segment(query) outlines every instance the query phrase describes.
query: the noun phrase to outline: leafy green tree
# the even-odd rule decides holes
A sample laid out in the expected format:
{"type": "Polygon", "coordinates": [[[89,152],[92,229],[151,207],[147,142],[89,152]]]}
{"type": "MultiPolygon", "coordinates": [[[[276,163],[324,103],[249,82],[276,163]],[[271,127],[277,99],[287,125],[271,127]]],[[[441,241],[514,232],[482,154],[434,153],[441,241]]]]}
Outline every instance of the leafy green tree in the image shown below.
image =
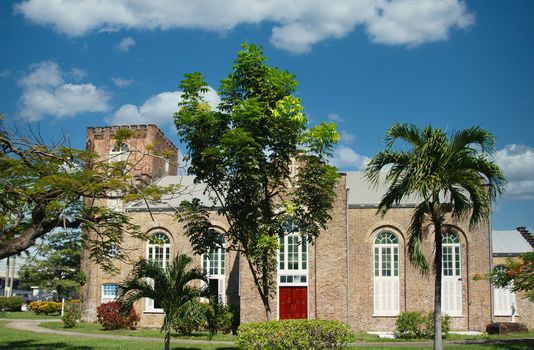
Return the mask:
{"type": "Polygon", "coordinates": [[[121,313],[128,315],[136,302],[143,298],[149,298],[161,306],[165,314],[164,320],[161,329],[165,334],[164,344],[166,350],[170,348],[170,333],[176,326],[183,315],[189,313],[191,306],[200,296],[204,296],[207,292],[194,286],[194,282],[207,281],[203,272],[198,268],[190,268],[193,259],[184,254],[179,254],[166,269],[162,267],[157,262],[143,259],[136,263],[130,275],[119,285],[117,298],[121,305],[121,313]]]}
{"type": "Polygon", "coordinates": [[[386,133],[386,149],[375,155],[368,164],[365,170],[367,179],[375,184],[384,179],[389,188],[379,204],[378,211],[382,215],[408,197],[417,198],[419,202],[413,212],[409,229],[408,254],[411,263],[418,267],[425,273],[429,271],[429,264],[422,250],[422,242],[428,230],[433,230],[435,249],[434,264],[435,282],[434,299],[434,349],[442,349],[441,318],[442,250],[442,235],[452,230],[450,223],[468,218],[471,229],[488,218],[491,202],[504,191],[505,179],[501,169],[490,158],[495,149],[495,140],[491,133],[479,127],[470,128],[453,133],[449,136],[439,129],[435,129],[430,126],[420,129],[413,125],[403,124],[395,124],[386,133]],[[405,148],[394,149],[394,144],[403,140],[405,148]],[[384,176],[380,173],[384,168],[388,169],[384,176]]]}
{"type": "Polygon", "coordinates": [[[530,252],[522,255],[519,259],[509,258],[506,262],[504,271],[495,271],[490,275],[490,279],[493,284],[498,287],[507,287],[516,292],[525,292],[525,296],[532,302],[534,302],[534,252],[530,252]]]}
{"type": "Polygon", "coordinates": [[[81,270],[80,261],[80,254],[82,243],[82,236],[80,230],[74,230],[71,232],[61,230],[50,234],[39,252],[39,256],[26,265],[21,268],[19,272],[21,283],[20,289],[28,289],[35,285],[46,290],[55,290],[59,301],[64,298],[71,298],[77,294],[81,285],[85,282],[85,276],[81,270]]]}
{"type": "MultiPolygon", "coordinates": [[[[115,199],[157,201],[168,188],[159,188],[155,186],[141,186],[131,173],[135,166],[127,161],[111,162],[106,159],[101,159],[95,154],[65,146],[65,140],[47,146],[40,136],[30,132],[30,136],[24,136],[10,129],[5,125],[3,116],[0,116],[0,259],[20,253],[34,245],[39,238],[43,238],[58,228],[62,228],[66,230],[81,229],[86,233],[91,232],[83,239],[94,259],[105,267],[112,268],[113,248],[120,246],[125,233],[140,238],[146,237],[139,227],[130,223],[128,218],[124,213],[111,210],[104,204],[106,199],[115,199]]],[[[131,130],[122,129],[116,132],[116,142],[120,143],[134,134],[131,130]]],[[[147,153],[141,156],[155,156],[147,153]]]]}
{"type": "MultiPolygon", "coordinates": [[[[264,307],[266,318],[271,319],[271,308],[269,299],[273,296],[276,273],[276,257],[280,237],[284,235],[283,224],[291,219],[304,239],[312,242],[327,225],[335,196],[334,190],[338,175],[335,168],[327,164],[327,159],[339,138],[334,123],[325,123],[309,128],[299,99],[293,96],[297,83],[292,74],[267,65],[261,47],[243,44],[234,64],[233,70],[221,83],[219,94],[222,101],[217,110],[212,110],[202,96],[209,88],[200,73],[186,74],[179,87],[183,90],[181,109],[173,116],[178,132],[186,146],[191,163],[189,174],[195,175],[195,182],[205,184],[218,209],[218,214],[226,218],[230,228],[224,234],[229,249],[241,251],[245,256],[264,307]]],[[[207,209],[197,200],[181,205],[180,215],[196,253],[207,253],[218,244],[219,233],[211,226],[207,209]]]]}

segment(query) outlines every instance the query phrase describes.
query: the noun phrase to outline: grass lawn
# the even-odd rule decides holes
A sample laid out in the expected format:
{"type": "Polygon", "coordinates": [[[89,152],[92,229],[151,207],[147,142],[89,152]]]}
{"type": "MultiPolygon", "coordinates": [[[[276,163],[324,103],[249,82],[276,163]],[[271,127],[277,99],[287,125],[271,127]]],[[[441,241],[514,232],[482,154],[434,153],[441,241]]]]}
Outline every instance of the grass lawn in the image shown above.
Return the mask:
{"type": "MultiPolygon", "coordinates": [[[[80,323],[74,328],[69,329],[63,328],[62,323],[54,322],[43,322],[40,326],[45,328],[54,329],[65,331],[69,331],[87,333],[94,333],[114,335],[120,335],[138,337],[152,337],[163,338],[163,333],[161,333],[159,329],[148,329],[126,330],[105,330],[101,329],[101,325],[97,323],[80,323]]],[[[173,334],[173,337],[180,339],[208,340],[208,332],[200,332],[189,336],[185,336],[177,334],[173,334]]],[[[215,334],[212,340],[221,341],[234,341],[234,336],[230,334],[215,334]]]]}
{"type": "MultiPolygon", "coordinates": [[[[32,332],[14,330],[5,328],[5,324],[10,321],[0,321],[0,349],[5,350],[9,349],[26,350],[50,350],[54,349],[63,350],[103,350],[107,349],[116,350],[161,350],[163,346],[163,338],[161,342],[147,342],[134,339],[130,340],[120,340],[100,339],[73,337],[49,334],[43,334],[32,332]]],[[[236,350],[236,348],[231,346],[227,347],[219,345],[174,345],[170,347],[174,350],[186,349],[211,350],[225,349],[228,350],[236,350]]]]}
{"type": "Polygon", "coordinates": [[[10,312],[6,311],[7,312],[0,312],[0,319],[40,319],[44,320],[51,319],[60,319],[60,315],[54,315],[50,316],[44,315],[38,315],[31,311],[10,312]]]}
{"type": "MultiPolygon", "coordinates": [[[[467,335],[449,334],[445,340],[453,341],[460,340],[483,340],[490,339],[494,340],[503,339],[526,338],[534,338],[534,331],[531,330],[527,333],[515,333],[507,335],[489,335],[485,334],[477,336],[475,335],[467,335]]],[[[376,335],[364,333],[356,333],[351,341],[354,342],[427,342],[431,340],[427,339],[405,339],[397,338],[393,339],[385,338],[380,338],[376,335]]]]}
{"type": "MultiPolygon", "coordinates": [[[[0,321],[0,349],[43,350],[50,350],[54,349],[65,350],[101,350],[108,349],[117,350],[121,349],[128,350],[139,350],[144,349],[149,350],[162,348],[163,344],[158,342],[147,342],[135,339],[129,340],[105,340],[76,337],[72,337],[14,330],[5,328],[5,324],[10,321],[0,321]]],[[[453,350],[528,350],[532,349],[532,343],[528,344],[522,343],[515,343],[513,344],[491,345],[455,345],[445,346],[446,349],[453,350]]],[[[236,348],[231,346],[211,345],[202,345],[173,345],[172,349],[177,350],[184,349],[211,350],[221,349],[232,350],[236,350],[236,348]]],[[[391,346],[376,346],[354,347],[350,349],[373,350],[389,350],[397,348],[410,349],[399,344],[399,347],[391,346]]],[[[417,349],[431,349],[431,347],[417,347],[417,349]]]]}

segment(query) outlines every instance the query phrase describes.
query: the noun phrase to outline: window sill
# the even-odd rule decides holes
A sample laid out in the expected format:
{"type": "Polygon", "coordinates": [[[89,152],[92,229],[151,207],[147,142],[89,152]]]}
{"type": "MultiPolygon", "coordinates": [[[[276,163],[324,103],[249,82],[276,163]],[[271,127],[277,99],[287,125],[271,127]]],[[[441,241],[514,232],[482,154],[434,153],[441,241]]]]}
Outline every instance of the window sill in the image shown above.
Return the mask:
{"type": "Polygon", "coordinates": [[[375,318],[394,318],[399,316],[398,312],[397,314],[373,314],[372,317],[375,318]]]}
{"type": "Polygon", "coordinates": [[[143,311],[143,314],[164,314],[164,311],[162,310],[147,310],[143,311]]]}

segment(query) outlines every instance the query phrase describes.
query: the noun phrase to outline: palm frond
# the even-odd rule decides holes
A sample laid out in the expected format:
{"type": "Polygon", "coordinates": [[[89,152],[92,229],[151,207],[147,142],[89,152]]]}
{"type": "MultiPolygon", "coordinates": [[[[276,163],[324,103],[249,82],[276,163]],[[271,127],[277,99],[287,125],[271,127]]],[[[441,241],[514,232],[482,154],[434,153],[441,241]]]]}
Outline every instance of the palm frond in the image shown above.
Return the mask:
{"type": "Polygon", "coordinates": [[[425,221],[426,216],[430,210],[427,201],[422,201],[414,210],[408,232],[409,233],[408,246],[408,256],[411,263],[420,269],[425,275],[429,270],[429,264],[427,259],[424,254],[422,247],[424,236],[423,226],[425,221]]]}
{"type": "Polygon", "coordinates": [[[477,126],[461,130],[453,134],[452,137],[451,144],[450,142],[451,153],[455,154],[458,151],[464,149],[470,145],[475,144],[480,146],[482,151],[486,153],[493,153],[495,150],[495,137],[488,131],[482,128],[477,126]]]}
{"type": "Polygon", "coordinates": [[[415,147],[421,146],[424,142],[422,134],[418,127],[412,124],[400,123],[396,123],[386,132],[385,143],[387,148],[391,148],[396,140],[400,139],[405,141],[409,143],[415,147]]]}

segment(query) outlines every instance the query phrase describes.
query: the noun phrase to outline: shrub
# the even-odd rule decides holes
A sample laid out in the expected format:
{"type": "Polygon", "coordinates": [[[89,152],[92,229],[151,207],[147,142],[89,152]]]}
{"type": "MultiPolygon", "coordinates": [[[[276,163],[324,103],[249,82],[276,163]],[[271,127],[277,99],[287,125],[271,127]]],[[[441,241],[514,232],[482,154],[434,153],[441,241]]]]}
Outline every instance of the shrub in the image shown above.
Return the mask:
{"type": "Polygon", "coordinates": [[[81,317],[81,306],[79,300],[66,301],[64,307],[64,313],[62,317],[63,327],[66,328],[71,328],[75,327],[77,322],[81,317]]]}
{"type": "Polygon", "coordinates": [[[311,349],[341,349],[351,338],[352,332],[348,326],[337,321],[317,320],[284,320],[280,321],[273,321],[258,323],[249,323],[241,325],[238,330],[235,343],[240,349],[249,350],[270,349],[277,350],[294,349],[298,350],[311,349]]]}
{"type": "MultiPolygon", "coordinates": [[[[433,312],[424,315],[420,312],[414,311],[408,311],[400,314],[396,321],[396,336],[400,338],[432,338],[434,333],[433,312]]],[[[450,330],[450,317],[447,315],[442,315],[442,336],[446,337],[450,330]]]]}
{"type": "Polygon", "coordinates": [[[120,303],[116,301],[106,303],[102,304],[97,308],[97,320],[102,326],[104,330],[125,329],[135,329],[137,324],[140,318],[133,307],[128,317],[123,316],[119,311],[120,307],[120,303]]]}
{"type": "Polygon", "coordinates": [[[234,324],[234,315],[232,307],[229,305],[225,305],[221,303],[213,304],[203,304],[205,311],[207,326],[210,335],[220,332],[226,333],[230,333],[232,329],[232,325],[234,324]]]}
{"type": "Polygon", "coordinates": [[[20,296],[14,296],[10,297],[0,297],[0,310],[7,311],[21,311],[21,306],[22,306],[24,302],[24,298],[20,296]]]}
{"type": "Polygon", "coordinates": [[[184,304],[180,309],[178,313],[178,317],[174,321],[174,327],[180,334],[185,335],[189,335],[198,330],[206,324],[206,316],[204,304],[201,304],[198,299],[194,299],[184,304]]]}
{"type": "Polygon", "coordinates": [[[60,314],[61,312],[61,303],[57,302],[49,301],[43,301],[41,302],[33,302],[29,304],[29,309],[39,315],[42,314],[49,315],[56,314],[60,314]]]}

